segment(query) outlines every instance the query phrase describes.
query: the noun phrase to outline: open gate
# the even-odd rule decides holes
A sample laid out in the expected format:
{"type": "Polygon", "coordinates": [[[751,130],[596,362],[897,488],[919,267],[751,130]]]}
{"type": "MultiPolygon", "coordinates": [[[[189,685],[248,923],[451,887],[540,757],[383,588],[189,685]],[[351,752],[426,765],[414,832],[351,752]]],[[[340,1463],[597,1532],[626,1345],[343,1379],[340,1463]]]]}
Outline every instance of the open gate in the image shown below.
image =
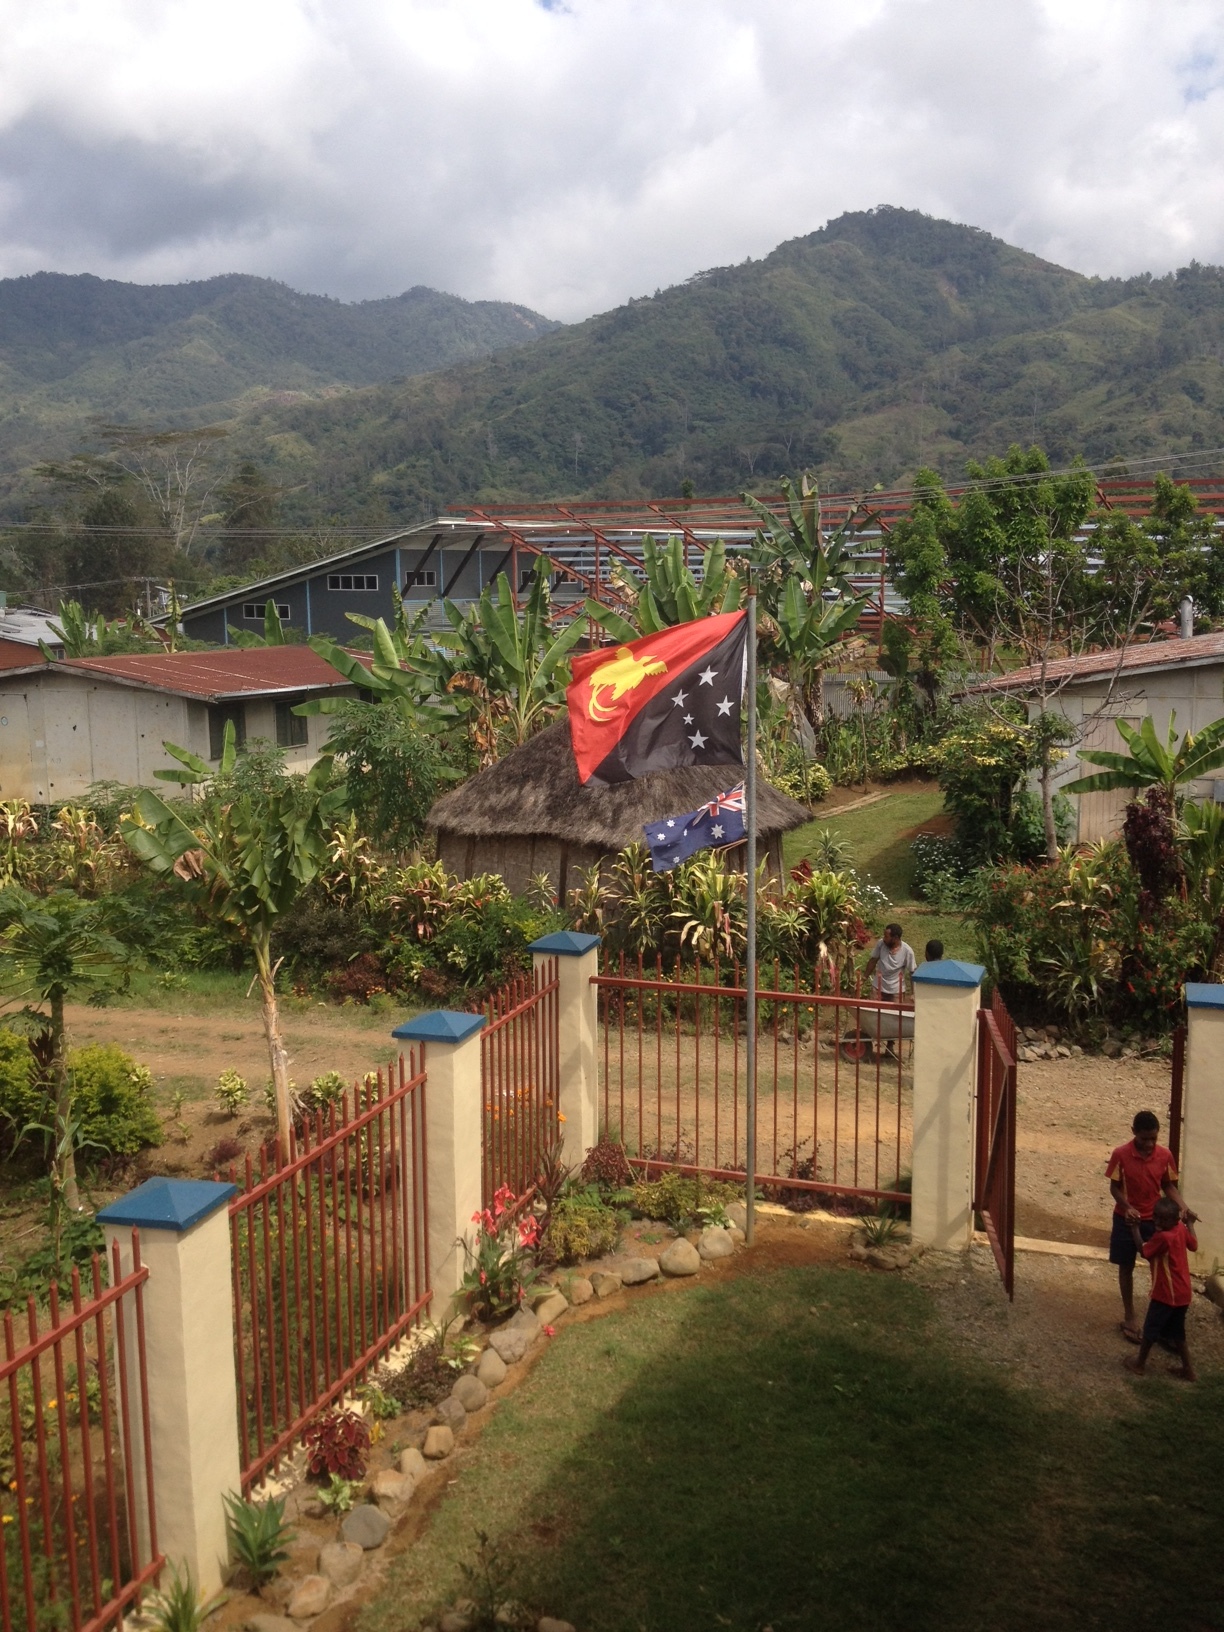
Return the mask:
{"type": "Polygon", "coordinates": [[[1014,1025],[996,989],[989,1008],[979,1009],[976,1099],[976,1130],[973,1205],[989,1240],[1009,1299],[1014,1298],[1016,1121],[1016,1049],[1014,1025]]]}

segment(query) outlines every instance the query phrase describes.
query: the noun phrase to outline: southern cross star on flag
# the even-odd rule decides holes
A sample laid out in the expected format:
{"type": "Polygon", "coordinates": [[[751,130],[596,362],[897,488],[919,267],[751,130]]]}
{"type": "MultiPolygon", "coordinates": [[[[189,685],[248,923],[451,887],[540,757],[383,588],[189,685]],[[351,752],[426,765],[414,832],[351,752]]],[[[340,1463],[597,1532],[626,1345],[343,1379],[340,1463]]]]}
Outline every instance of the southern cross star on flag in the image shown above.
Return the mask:
{"type": "Polygon", "coordinates": [[[672,869],[680,862],[706,847],[721,848],[742,842],[745,837],[745,792],[742,783],[696,810],[645,824],[643,830],[651,854],[653,871],[660,872],[672,869]]]}
{"type": "Polygon", "coordinates": [[[566,692],[572,739],[579,783],[609,787],[653,772],[691,765],[742,765],[740,710],[745,678],[747,620],[744,611],[714,615],[684,623],[618,647],[581,654],[572,659],[573,679],[566,692]]]}

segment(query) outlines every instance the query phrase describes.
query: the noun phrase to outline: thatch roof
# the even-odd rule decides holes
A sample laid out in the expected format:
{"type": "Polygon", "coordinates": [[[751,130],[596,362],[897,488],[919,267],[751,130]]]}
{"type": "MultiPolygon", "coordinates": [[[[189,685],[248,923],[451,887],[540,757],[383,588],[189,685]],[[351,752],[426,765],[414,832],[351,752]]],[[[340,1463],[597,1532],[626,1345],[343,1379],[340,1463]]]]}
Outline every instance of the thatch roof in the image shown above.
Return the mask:
{"type": "MultiPolygon", "coordinates": [[[[735,766],[689,767],[656,773],[609,788],[582,787],[578,781],[566,720],[560,720],[435,802],[426,821],[428,828],[474,838],[549,837],[606,850],[618,850],[642,838],[642,826],[661,817],[692,810],[735,784],[739,777],[735,766]]],[[[758,834],[766,840],[797,827],[811,818],[806,808],[758,777],[758,834]]]]}

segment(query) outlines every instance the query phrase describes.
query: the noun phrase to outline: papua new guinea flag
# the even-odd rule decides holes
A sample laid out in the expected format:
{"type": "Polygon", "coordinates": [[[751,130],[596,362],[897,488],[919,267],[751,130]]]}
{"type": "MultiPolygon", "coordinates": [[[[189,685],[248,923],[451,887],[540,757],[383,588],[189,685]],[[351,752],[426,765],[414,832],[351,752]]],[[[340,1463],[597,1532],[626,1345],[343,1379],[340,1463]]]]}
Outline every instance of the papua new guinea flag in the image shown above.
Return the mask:
{"type": "Polygon", "coordinates": [[[744,783],[740,784],[694,811],[644,824],[643,831],[651,854],[653,871],[667,871],[704,848],[722,848],[742,842],[746,836],[744,783]]]}
{"type": "Polygon", "coordinates": [[[572,661],[573,679],[567,691],[571,736],[580,784],[613,785],[653,772],[700,764],[742,764],[740,713],[744,682],[747,620],[743,611],[713,615],[681,624],[623,646],[577,655],[572,661]]]}

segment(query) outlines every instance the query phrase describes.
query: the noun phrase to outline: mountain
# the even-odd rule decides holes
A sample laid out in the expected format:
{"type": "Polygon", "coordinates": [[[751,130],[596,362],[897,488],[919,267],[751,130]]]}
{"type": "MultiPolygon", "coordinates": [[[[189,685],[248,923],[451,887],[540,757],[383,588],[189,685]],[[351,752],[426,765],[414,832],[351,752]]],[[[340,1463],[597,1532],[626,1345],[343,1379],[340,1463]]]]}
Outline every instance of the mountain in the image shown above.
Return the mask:
{"type": "Polygon", "coordinates": [[[256,404],[243,416],[244,443],[297,489],[300,519],[327,512],[370,522],[414,520],[450,502],[676,493],[687,478],[701,494],[766,484],[782,471],[810,466],[836,486],[892,484],[924,462],[959,477],[967,459],[1002,451],[1013,441],[1040,442],[1058,462],[1082,452],[1095,461],[1224,445],[1224,271],[1196,264],[1163,278],[1096,279],[1059,267],[973,228],[886,206],[841,217],[755,261],[696,274],[685,283],[543,336],[537,342],[427,376],[311,401],[256,404]]]}
{"type": "Polygon", "coordinates": [[[236,274],[174,285],[142,286],[81,275],[39,274],[0,281],[0,468],[11,470],[27,462],[71,451],[92,414],[115,421],[168,425],[230,419],[253,399],[386,382],[532,341],[558,325],[523,306],[488,301],[471,302],[419,286],[397,297],[349,304],[301,293],[272,280],[236,274]]]}

